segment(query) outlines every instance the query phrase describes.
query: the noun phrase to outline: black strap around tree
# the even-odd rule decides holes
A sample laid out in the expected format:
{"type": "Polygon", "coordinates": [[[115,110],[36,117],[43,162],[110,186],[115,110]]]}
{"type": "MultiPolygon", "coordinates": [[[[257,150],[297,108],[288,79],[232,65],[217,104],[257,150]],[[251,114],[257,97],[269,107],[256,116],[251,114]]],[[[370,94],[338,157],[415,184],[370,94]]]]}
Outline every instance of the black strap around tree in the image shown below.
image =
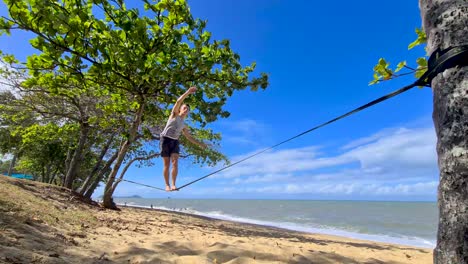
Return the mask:
{"type": "Polygon", "coordinates": [[[450,47],[446,49],[442,50],[438,49],[432,53],[428,61],[428,69],[424,75],[422,76],[415,82],[416,86],[430,86],[433,79],[440,73],[450,68],[468,66],[468,45],[461,45],[463,46],[450,47]]]}

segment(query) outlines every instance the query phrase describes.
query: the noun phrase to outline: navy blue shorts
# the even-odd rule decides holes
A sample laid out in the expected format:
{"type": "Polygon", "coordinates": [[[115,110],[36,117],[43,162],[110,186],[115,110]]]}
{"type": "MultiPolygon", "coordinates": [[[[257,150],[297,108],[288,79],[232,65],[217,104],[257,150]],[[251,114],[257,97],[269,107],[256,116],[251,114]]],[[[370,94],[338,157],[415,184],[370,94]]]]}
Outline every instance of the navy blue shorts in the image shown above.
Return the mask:
{"type": "Polygon", "coordinates": [[[161,155],[163,157],[170,157],[172,153],[173,154],[179,154],[180,150],[179,144],[179,140],[177,140],[170,138],[162,136],[160,139],[161,155]]]}

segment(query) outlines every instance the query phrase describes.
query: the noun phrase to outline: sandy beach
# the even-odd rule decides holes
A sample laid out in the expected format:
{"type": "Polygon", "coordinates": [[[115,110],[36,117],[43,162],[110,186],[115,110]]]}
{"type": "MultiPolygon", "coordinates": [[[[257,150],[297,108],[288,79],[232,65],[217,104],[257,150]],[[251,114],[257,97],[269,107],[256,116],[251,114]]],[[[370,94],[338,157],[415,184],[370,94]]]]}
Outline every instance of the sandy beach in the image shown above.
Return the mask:
{"type": "Polygon", "coordinates": [[[104,210],[98,206],[84,203],[70,193],[61,188],[43,184],[0,177],[0,263],[7,263],[198,263],[330,263],[386,263],[390,264],[405,263],[432,263],[432,250],[428,249],[372,242],[325,235],[310,234],[269,227],[218,220],[189,214],[151,209],[121,207],[121,211],[104,210]]]}

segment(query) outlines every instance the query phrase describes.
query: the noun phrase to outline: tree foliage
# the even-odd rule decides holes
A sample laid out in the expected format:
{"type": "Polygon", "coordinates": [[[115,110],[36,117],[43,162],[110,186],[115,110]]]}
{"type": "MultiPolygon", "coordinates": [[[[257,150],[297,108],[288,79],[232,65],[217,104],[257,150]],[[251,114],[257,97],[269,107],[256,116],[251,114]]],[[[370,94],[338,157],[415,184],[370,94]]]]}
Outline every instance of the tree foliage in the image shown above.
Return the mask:
{"type": "MultiPolygon", "coordinates": [[[[408,66],[406,61],[399,62],[395,69],[390,68],[390,63],[385,60],[384,58],[380,58],[377,64],[373,69],[374,71],[373,80],[369,84],[371,85],[376,84],[382,81],[390,80],[402,76],[412,74],[417,78],[420,78],[427,70],[427,60],[425,57],[421,57],[416,60],[417,67],[415,68],[408,66]],[[404,73],[398,73],[403,69],[409,70],[404,73]]],[[[425,44],[427,41],[425,32],[418,28],[416,29],[417,39],[408,45],[408,49],[412,49],[419,45],[425,44]]]]}
{"type": "MultiPolygon", "coordinates": [[[[190,113],[190,130],[200,139],[210,141],[216,147],[222,136],[206,126],[220,118],[229,118],[229,113],[223,108],[228,99],[234,92],[248,88],[254,91],[267,88],[267,75],[262,73],[259,77],[248,77],[254,73],[255,63],[245,66],[241,64],[239,55],[231,49],[229,40],[213,40],[210,32],[206,31],[206,21],[193,18],[186,0],[137,1],[130,4],[121,0],[98,0],[28,1],[4,0],[10,16],[0,18],[0,31],[6,34],[15,34],[16,30],[28,31],[34,35],[30,42],[37,52],[28,56],[26,62],[19,62],[11,55],[3,54],[3,60],[16,70],[25,69],[27,76],[15,87],[22,92],[21,102],[23,106],[44,119],[28,130],[38,130],[49,122],[59,126],[73,126],[77,132],[65,144],[67,165],[65,179],[67,188],[76,178],[81,164],[92,152],[95,157],[103,145],[95,144],[91,141],[104,142],[111,134],[115,135],[115,140],[104,156],[108,158],[117,154],[107,181],[106,189],[107,197],[111,195],[116,186],[115,179],[120,166],[149,141],[155,139],[152,130],[163,126],[177,97],[190,85],[196,85],[200,91],[186,101],[197,109],[190,113]]],[[[195,162],[213,164],[228,159],[215,148],[203,150],[183,140],[184,150],[195,162]]]]}

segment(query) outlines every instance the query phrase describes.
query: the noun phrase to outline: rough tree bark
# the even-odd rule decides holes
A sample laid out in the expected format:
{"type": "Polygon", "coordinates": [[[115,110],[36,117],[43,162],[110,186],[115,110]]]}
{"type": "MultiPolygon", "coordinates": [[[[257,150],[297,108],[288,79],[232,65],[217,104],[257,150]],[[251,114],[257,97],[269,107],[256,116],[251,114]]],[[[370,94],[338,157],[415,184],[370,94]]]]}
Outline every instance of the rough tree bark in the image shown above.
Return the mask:
{"type": "Polygon", "coordinates": [[[105,187],[103,199],[103,205],[105,208],[118,209],[113,201],[112,196],[115,189],[118,184],[115,180],[118,172],[122,164],[127,153],[137,136],[137,132],[140,125],[144,109],[144,104],[140,103],[139,109],[135,115],[132,125],[129,132],[128,139],[124,141],[121,145],[119,150],[118,155],[113,168],[109,176],[105,187]]]}
{"type": "Polygon", "coordinates": [[[97,173],[96,177],[94,177],[91,184],[86,190],[84,193],[84,197],[87,198],[91,198],[92,195],[99,184],[104,178],[104,176],[110,173],[112,164],[118,156],[118,152],[116,152],[106,163],[103,168],[102,167],[98,173],[97,173]]]}
{"type": "Polygon", "coordinates": [[[75,180],[77,170],[83,157],[83,155],[84,147],[87,141],[89,132],[89,125],[87,123],[84,123],[80,124],[80,136],[76,150],[75,150],[68,167],[63,185],[65,187],[69,189],[72,189],[74,180],[75,180]]]}
{"type": "Polygon", "coordinates": [[[100,168],[105,156],[107,153],[112,143],[113,143],[115,134],[112,134],[106,143],[101,150],[100,154],[94,167],[81,186],[77,191],[79,194],[83,195],[90,186],[92,184],[92,180],[94,179],[100,168]]]}
{"type": "MultiPolygon", "coordinates": [[[[440,181],[438,194],[439,218],[437,245],[434,251],[434,263],[438,264],[463,263],[468,263],[468,67],[459,67],[447,70],[437,75],[432,81],[433,95],[433,119],[438,140],[437,145],[438,162],[440,173],[440,181]]],[[[468,0],[420,0],[419,2],[424,29],[427,35],[427,51],[429,55],[439,48],[443,50],[450,47],[468,44],[468,0]]]]}
{"type": "Polygon", "coordinates": [[[15,152],[11,161],[10,164],[7,174],[9,176],[11,176],[17,159],[17,153],[15,152]]]}

